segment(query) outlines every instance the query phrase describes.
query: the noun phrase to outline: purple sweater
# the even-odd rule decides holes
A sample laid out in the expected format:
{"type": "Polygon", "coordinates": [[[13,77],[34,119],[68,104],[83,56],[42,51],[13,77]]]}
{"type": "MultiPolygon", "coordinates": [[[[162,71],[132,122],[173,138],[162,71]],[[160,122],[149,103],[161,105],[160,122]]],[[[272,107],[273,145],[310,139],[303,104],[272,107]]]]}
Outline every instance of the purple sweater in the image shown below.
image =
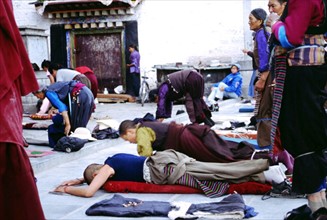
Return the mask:
{"type": "Polygon", "coordinates": [[[136,51],[133,51],[130,55],[130,64],[134,64],[131,66],[130,67],[130,73],[140,73],[140,56],[139,52],[135,50],[136,51]]]}
{"type": "Polygon", "coordinates": [[[255,41],[254,52],[253,50],[254,55],[254,59],[259,72],[263,72],[268,70],[269,68],[269,58],[268,43],[269,33],[265,32],[262,28],[257,31],[254,39],[255,41]]]}

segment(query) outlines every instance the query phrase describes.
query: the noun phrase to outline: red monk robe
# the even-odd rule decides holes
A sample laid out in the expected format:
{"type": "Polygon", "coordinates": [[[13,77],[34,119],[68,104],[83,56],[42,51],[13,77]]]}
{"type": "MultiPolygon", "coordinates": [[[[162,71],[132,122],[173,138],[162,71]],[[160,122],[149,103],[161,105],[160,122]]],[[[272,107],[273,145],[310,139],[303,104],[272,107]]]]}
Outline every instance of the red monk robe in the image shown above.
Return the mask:
{"type": "Polygon", "coordinates": [[[20,34],[14,18],[12,4],[11,0],[2,0],[0,3],[0,65],[1,69],[0,90],[0,178],[0,219],[31,220],[39,220],[45,219],[40,202],[32,168],[29,160],[23,147],[22,130],[22,115],[23,111],[21,97],[30,93],[38,89],[38,84],[26,51],[20,34]]]}

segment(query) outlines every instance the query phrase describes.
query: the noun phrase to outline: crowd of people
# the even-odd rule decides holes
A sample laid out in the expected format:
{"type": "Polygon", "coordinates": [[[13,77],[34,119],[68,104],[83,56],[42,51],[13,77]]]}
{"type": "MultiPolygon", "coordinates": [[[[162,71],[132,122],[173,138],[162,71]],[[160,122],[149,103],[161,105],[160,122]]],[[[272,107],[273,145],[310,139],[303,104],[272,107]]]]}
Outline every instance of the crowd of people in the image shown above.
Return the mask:
{"type": "MultiPolygon", "coordinates": [[[[324,106],[326,99],[327,66],[324,35],[327,31],[327,3],[323,0],[299,1],[269,0],[268,4],[269,16],[263,8],[253,9],[249,15],[249,27],[254,33],[254,46],[252,50],[242,50],[253,58],[253,73],[249,93],[255,100],[254,117],[256,121],[258,147],[271,147],[271,152],[257,152],[254,146],[245,141],[239,143],[222,139],[211,127],[216,123],[211,118],[211,112],[219,109],[219,100],[238,98],[242,95],[242,86],[243,82],[240,65],[236,63],[231,65],[231,73],[221,81],[212,85],[207,104],[204,99],[204,80],[202,75],[195,70],[182,70],[167,75],[167,79],[158,87],[158,99],[155,120],[138,122],[129,120],[122,121],[119,127],[119,134],[121,138],[137,145],[138,155],[124,154],[120,153],[108,158],[103,164],[91,164],[85,169],[83,177],[63,182],[54,190],[78,196],[91,197],[109,179],[123,181],[148,182],[158,184],[179,184],[194,187],[196,181],[221,181],[231,183],[254,181],[262,183],[279,184],[285,181],[286,176],[277,163],[282,162],[292,176],[292,192],[307,195],[308,206],[316,220],[327,215],[326,188],[327,164],[327,116],[324,106]],[[171,118],[173,102],[181,98],[185,98],[185,107],[191,124],[164,123],[162,119],[171,118]],[[82,183],[88,183],[83,187],[74,186],[82,183]]],[[[69,135],[79,127],[86,127],[95,108],[95,99],[98,92],[98,83],[94,72],[86,66],[69,69],[47,60],[40,65],[50,79],[50,86],[38,85],[13,16],[11,1],[5,0],[0,3],[0,9],[4,12],[0,35],[1,42],[5,42],[0,58],[1,66],[8,66],[2,73],[0,100],[0,111],[1,126],[6,129],[0,129],[0,172],[2,181],[0,181],[0,219],[45,219],[40,202],[32,168],[23,148],[22,126],[22,109],[21,96],[32,93],[43,102],[38,113],[49,113],[50,105],[57,110],[58,129],[49,129],[49,142],[53,146],[60,137],[69,135]],[[11,208],[23,203],[19,213],[11,208]]],[[[140,84],[140,55],[136,45],[129,45],[130,57],[128,67],[134,96],[138,96],[140,84]]]]}

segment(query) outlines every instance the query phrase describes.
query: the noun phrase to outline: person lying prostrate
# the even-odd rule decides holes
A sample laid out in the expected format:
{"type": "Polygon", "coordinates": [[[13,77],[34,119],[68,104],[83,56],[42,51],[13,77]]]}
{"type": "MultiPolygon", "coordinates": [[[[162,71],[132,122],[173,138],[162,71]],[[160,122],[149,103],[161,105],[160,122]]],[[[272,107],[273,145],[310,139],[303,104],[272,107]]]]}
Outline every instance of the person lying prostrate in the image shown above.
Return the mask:
{"type": "Polygon", "coordinates": [[[262,183],[282,183],[286,177],[279,166],[275,166],[269,167],[268,161],[264,159],[243,161],[229,163],[228,165],[221,163],[212,163],[200,162],[183,154],[173,150],[167,150],[160,152],[156,152],[156,154],[150,157],[137,156],[132,154],[128,154],[120,153],[108,158],[103,164],[91,164],[85,169],[83,178],[78,178],[73,180],[65,181],[54,190],[56,192],[64,192],[72,195],[84,197],[92,197],[109,179],[117,181],[126,181],[145,182],[157,184],[180,184],[180,180],[184,178],[189,180],[183,184],[193,187],[192,182],[207,180],[216,181],[222,181],[234,183],[238,183],[250,181],[254,181],[262,183]],[[86,182],[88,185],[84,187],[79,187],[73,186],[86,182]],[[172,169],[178,169],[178,172],[166,172],[167,168],[172,169]],[[185,163],[184,169],[179,168],[180,163],[185,163]]]}
{"type": "Polygon", "coordinates": [[[284,164],[288,170],[293,170],[292,164],[291,164],[283,157],[273,157],[272,153],[267,151],[257,151],[251,143],[245,141],[237,142],[223,139],[213,130],[209,126],[196,124],[183,125],[173,122],[167,123],[163,123],[156,121],[140,121],[139,123],[129,120],[124,120],[120,125],[118,130],[120,135],[124,140],[137,144],[137,151],[140,156],[151,156],[154,151],[160,151],[168,149],[174,149],[200,161],[209,162],[213,162],[228,163],[243,160],[260,159],[258,158],[268,159],[271,165],[277,165],[279,162],[284,164]]]}

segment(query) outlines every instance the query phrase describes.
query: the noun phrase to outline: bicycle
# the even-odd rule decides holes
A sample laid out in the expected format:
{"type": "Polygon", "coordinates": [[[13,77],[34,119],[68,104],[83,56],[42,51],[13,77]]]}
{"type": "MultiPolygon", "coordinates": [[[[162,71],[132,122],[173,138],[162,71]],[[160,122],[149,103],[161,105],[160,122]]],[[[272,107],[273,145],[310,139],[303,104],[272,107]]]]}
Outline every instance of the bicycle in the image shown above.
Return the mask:
{"type": "Polygon", "coordinates": [[[142,108],[144,105],[144,103],[148,101],[150,88],[148,82],[147,83],[146,79],[150,78],[145,75],[144,76],[140,76],[142,77],[142,81],[140,86],[139,95],[140,100],[142,108]]]}

